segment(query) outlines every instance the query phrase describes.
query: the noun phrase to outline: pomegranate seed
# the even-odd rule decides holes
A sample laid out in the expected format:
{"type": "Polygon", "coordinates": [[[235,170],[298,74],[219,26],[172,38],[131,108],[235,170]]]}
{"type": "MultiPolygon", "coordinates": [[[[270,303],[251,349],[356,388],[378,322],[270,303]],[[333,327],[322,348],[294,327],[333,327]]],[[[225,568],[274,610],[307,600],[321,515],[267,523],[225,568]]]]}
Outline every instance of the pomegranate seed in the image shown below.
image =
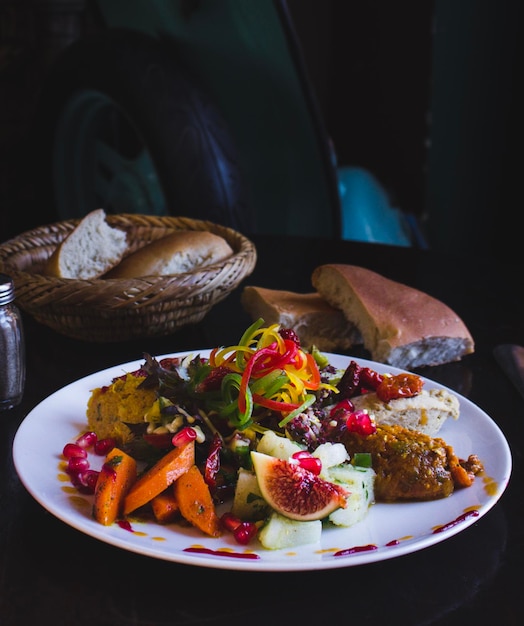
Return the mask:
{"type": "Polygon", "coordinates": [[[288,339],[292,341],[300,348],[301,345],[300,340],[298,336],[294,330],[289,328],[283,328],[279,330],[279,332],[280,336],[284,339],[288,339]]]}
{"type": "Polygon", "coordinates": [[[322,463],[320,458],[313,456],[310,452],[303,450],[305,451],[298,451],[292,455],[292,459],[302,468],[316,475],[319,475],[322,469],[322,463]]]}
{"type": "Polygon", "coordinates": [[[376,432],[376,427],[368,413],[362,410],[358,410],[349,414],[346,421],[347,428],[350,432],[354,432],[362,436],[366,436],[376,432]]]}
{"type": "Polygon", "coordinates": [[[257,526],[252,522],[241,522],[235,529],[233,532],[233,535],[237,543],[244,545],[248,544],[252,538],[256,536],[257,530],[257,526]]]}
{"type": "Polygon", "coordinates": [[[88,493],[94,493],[99,475],[99,472],[95,470],[89,469],[81,474],[81,479],[86,488],[88,493]]]}
{"type": "Polygon", "coordinates": [[[113,449],[116,445],[116,441],[112,438],[107,438],[105,439],[97,440],[94,445],[94,453],[100,456],[104,456],[113,449]]]}
{"type": "Polygon", "coordinates": [[[87,471],[75,473],[71,475],[71,481],[73,485],[80,492],[86,494],[93,494],[95,491],[96,485],[98,478],[99,472],[92,470],[85,470],[87,471]]]}
{"type": "Polygon", "coordinates": [[[354,411],[354,406],[350,399],[346,398],[338,403],[331,409],[330,413],[330,417],[336,417],[339,412],[343,412],[346,413],[354,411]]]}
{"type": "Polygon", "coordinates": [[[225,512],[221,517],[221,522],[225,528],[231,532],[234,532],[237,527],[241,524],[241,520],[235,516],[231,513],[225,512]]]}
{"type": "Polygon", "coordinates": [[[82,448],[88,448],[93,445],[97,442],[97,434],[91,431],[85,433],[78,438],[75,443],[82,448]]]}
{"type": "Polygon", "coordinates": [[[194,428],[189,427],[185,427],[175,434],[172,439],[172,444],[174,447],[178,447],[182,446],[191,441],[196,439],[197,434],[194,428]]]}
{"type": "Polygon", "coordinates": [[[71,482],[74,487],[76,487],[79,491],[83,486],[83,484],[81,478],[81,473],[77,472],[70,474],[71,482]]]}
{"type": "Polygon", "coordinates": [[[221,517],[221,523],[226,529],[232,533],[237,543],[245,545],[257,534],[257,527],[255,523],[242,521],[231,513],[226,512],[221,517]]]}
{"type": "Polygon", "coordinates": [[[71,457],[68,462],[67,468],[67,472],[71,474],[78,474],[79,472],[83,472],[89,469],[90,465],[88,459],[83,457],[71,457]]]}
{"type": "Polygon", "coordinates": [[[76,444],[72,443],[69,443],[64,446],[63,451],[64,456],[69,459],[74,457],[87,458],[87,452],[83,448],[76,444]]]}
{"type": "Polygon", "coordinates": [[[109,479],[113,481],[116,481],[117,474],[113,466],[109,463],[104,463],[102,467],[101,472],[102,473],[109,479]]]}

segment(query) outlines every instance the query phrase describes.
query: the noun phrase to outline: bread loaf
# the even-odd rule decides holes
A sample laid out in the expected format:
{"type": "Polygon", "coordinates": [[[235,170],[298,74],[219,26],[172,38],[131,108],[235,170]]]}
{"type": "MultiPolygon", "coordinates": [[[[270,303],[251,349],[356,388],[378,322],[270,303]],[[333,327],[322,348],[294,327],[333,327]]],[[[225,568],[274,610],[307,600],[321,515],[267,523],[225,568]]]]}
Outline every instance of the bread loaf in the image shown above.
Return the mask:
{"type": "Polygon", "coordinates": [[[112,228],[106,221],[106,215],[104,209],[98,209],[87,214],[71,232],[57,247],[49,258],[43,272],[51,276],[74,279],[91,279],[100,277],[121,260],[127,248],[127,233],[119,228],[112,228]]]}
{"type": "Polygon", "coordinates": [[[458,315],[442,302],[423,292],[392,280],[370,270],[353,265],[327,264],[316,268],[312,275],[312,284],[320,295],[332,306],[341,310],[349,321],[355,324],[362,334],[364,345],[375,361],[386,363],[402,369],[410,369],[423,366],[432,366],[458,360],[474,351],[474,341],[468,329],[458,315]]]}
{"type": "Polygon", "coordinates": [[[105,278],[131,278],[155,275],[169,275],[187,272],[198,268],[225,260],[233,254],[233,250],[225,239],[208,231],[181,230],[161,238],[141,248],[128,256],[106,274],[105,278]]]}
{"type": "Polygon", "coordinates": [[[246,286],[241,295],[241,303],[244,309],[249,313],[254,321],[262,317],[267,325],[278,323],[284,328],[292,328],[298,336],[303,347],[308,348],[315,345],[319,350],[329,352],[340,350],[346,350],[362,342],[361,334],[353,324],[347,321],[343,313],[339,310],[332,307],[316,293],[303,294],[281,290],[276,290],[253,286],[246,286]]]}

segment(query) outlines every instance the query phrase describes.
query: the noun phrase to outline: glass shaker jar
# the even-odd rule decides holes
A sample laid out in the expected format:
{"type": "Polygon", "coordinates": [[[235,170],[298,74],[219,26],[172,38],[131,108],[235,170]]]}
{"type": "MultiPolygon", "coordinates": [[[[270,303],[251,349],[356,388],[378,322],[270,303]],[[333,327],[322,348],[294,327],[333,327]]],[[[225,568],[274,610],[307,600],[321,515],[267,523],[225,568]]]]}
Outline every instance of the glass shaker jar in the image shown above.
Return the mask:
{"type": "Polygon", "coordinates": [[[15,296],[15,289],[13,279],[6,274],[0,273],[0,410],[13,408],[21,402],[24,390],[26,369],[25,368],[25,345],[22,321],[20,311],[14,302],[15,296]]]}

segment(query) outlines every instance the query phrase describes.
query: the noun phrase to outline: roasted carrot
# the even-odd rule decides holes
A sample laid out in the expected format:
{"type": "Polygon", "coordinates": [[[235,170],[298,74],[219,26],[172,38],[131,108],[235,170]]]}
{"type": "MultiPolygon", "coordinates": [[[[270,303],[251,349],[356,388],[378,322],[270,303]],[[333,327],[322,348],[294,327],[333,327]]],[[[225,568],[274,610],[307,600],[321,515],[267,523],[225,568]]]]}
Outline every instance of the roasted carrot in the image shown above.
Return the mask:
{"type": "Polygon", "coordinates": [[[100,523],[104,525],[112,524],[122,512],[124,499],[129,489],[137,477],[137,469],[135,460],[118,448],[113,448],[107,455],[97,480],[95,491],[93,510],[93,517],[100,523]]]}
{"type": "Polygon", "coordinates": [[[179,447],[175,447],[165,455],[153,466],[146,472],[138,478],[126,495],[124,502],[124,515],[128,514],[149,502],[173,483],[195,463],[195,452],[194,439],[179,447]]]}
{"type": "Polygon", "coordinates": [[[170,522],[177,518],[179,514],[179,508],[175,497],[172,488],[169,488],[153,498],[151,502],[153,513],[157,522],[161,524],[165,524],[170,522]]]}
{"type": "Polygon", "coordinates": [[[189,470],[180,476],[174,484],[173,491],[182,516],[186,520],[206,534],[216,538],[221,534],[219,518],[216,513],[215,506],[208,486],[201,472],[197,466],[193,465],[189,470]]]}

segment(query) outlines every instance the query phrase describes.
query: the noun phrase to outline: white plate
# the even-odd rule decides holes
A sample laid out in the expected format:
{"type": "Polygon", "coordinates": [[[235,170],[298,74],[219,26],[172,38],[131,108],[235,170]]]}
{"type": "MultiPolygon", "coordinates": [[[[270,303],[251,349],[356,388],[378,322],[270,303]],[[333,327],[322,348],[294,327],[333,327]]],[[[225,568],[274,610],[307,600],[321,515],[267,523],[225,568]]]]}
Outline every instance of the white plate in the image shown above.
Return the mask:
{"type": "MultiPolygon", "coordinates": [[[[207,538],[197,531],[174,524],[163,526],[152,523],[132,523],[130,530],[115,524],[105,528],[91,518],[92,497],[78,494],[71,486],[63,469],[62,449],[67,442],[73,441],[86,426],[86,405],[92,389],[111,383],[112,378],[143,365],[142,360],[113,367],[78,380],[51,395],[32,410],[19,427],[13,445],[13,458],[18,475],[28,491],[45,509],[67,524],[92,537],[129,551],[164,560],[211,568],[258,571],[292,571],[336,568],[360,565],[393,558],[426,548],[451,537],[473,524],[496,504],[507,486],[511,471],[511,457],[509,447],[501,431],[488,415],[470,401],[458,394],[461,410],[458,421],[447,420],[439,434],[447,443],[451,444],[460,458],[466,458],[473,453],[479,456],[485,467],[485,475],[478,476],[470,488],[459,490],[447,498],[430,502],[382,503],[372,505],[365,520],[350,528],[332,528],[323,530],[321,543],[276,551],[265,550],[255,541],[247,547],[237,544],[229,534],[216,538],[207,538]]],[[[395,373],[399,370],[361,359],[355,360],[378,371],[395,373]]],[[[331,363],[340,368],[347,367],[350,357],[328,354],[331,363]]],[[[426,389],[443,386],[424,378],[426,389]]],[[[208,349],[188,353],[209,355],[208,349]]]]}

